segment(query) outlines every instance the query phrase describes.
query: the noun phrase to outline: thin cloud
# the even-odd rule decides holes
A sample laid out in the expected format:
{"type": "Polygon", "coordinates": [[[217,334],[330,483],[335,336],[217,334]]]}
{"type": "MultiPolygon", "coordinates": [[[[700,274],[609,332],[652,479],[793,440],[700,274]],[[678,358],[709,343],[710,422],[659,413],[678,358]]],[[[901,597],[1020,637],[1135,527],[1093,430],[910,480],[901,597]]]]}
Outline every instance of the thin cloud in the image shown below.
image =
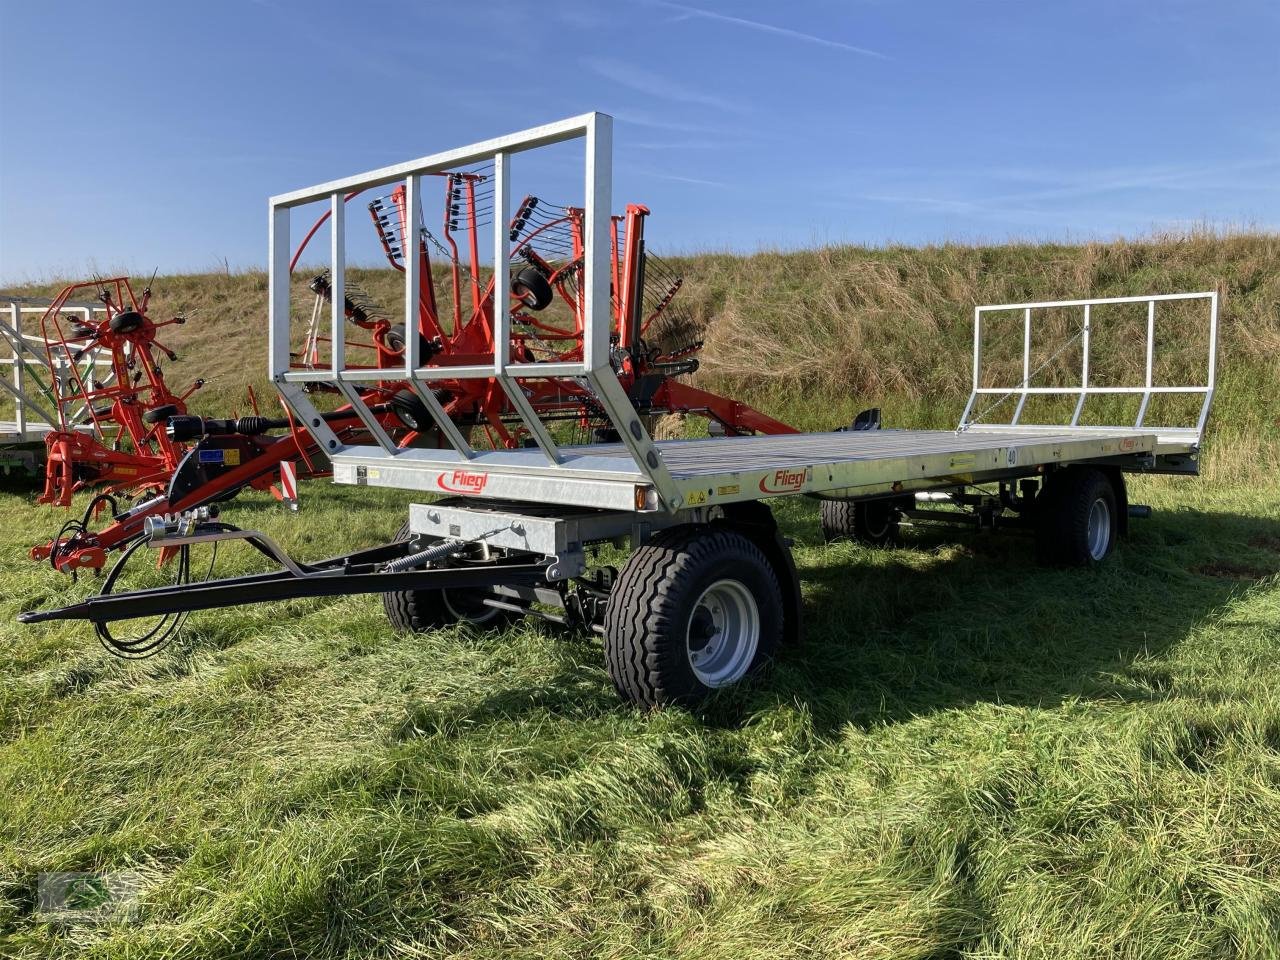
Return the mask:
{"type": "Polygon", "coordinates": [[[757,141],[770,138],[762,137],[757,129],[743,129],[731,121],[729,125],[718,124],[707,122],[684,122],[627,108],[621,108],[608,111],[620,122],[654,130],[678,134],[696,134],[700,137],[732,137],[737,139],[757,141]]]}
{"type": "Polygon", "coordinates": [[[1056,184],[1036,189],[967,198],[877,192],[856,194],[858,199],[879,203],[912,205],[936,212],[1004,216],[1043,213],[1047,210],[1046,204],[1086,199],[1119,192],[1203,191],[1245,188],[1264,191],[1273,188],[1274,183],[1248,184],[1236,178],[1242,174],[1275,168],[1277,161],[1269,159],[1261,161],[1249,160],[1206,166],[1178,166],[1121,168],[1090,171],[1086,176],[1059,180],[1056,184]]]}
{"type": "Polygon", "coordinates": [[[874,50],[806,33],[792,29],[711,11],[668,0],[648,0],[651,4],[678,12],[688,17],[694,17],[723,22],[758,31],[878,59],[887,60],[892,59],[884,54],[874,50]]]}
{"type": "Polygon", "coordinates": [[[647,169],[634,168],[636,173],[664,180],[694,185],[722,188],[730,186],[722,181],[690,177],[647,169]]]}
{"type": "Polygon", "coordinates": [[[617,63],[601,58],[589,57],[584,59],[584,64],[598,75],[628,89],[646,96],[707,107],[724,112],[740,114],[748,112],[742,105],[679,83],[661,75],[642,70],[632,66],[623,67],[617,63]]]}
{"type": "Polygon", "coordinates": [[[631,149],[660,151],[665,150],[722,150],[731,144],[723,140],[683,140],[679,141],[658,141],[629,143],[627,148],[631,149]]]}

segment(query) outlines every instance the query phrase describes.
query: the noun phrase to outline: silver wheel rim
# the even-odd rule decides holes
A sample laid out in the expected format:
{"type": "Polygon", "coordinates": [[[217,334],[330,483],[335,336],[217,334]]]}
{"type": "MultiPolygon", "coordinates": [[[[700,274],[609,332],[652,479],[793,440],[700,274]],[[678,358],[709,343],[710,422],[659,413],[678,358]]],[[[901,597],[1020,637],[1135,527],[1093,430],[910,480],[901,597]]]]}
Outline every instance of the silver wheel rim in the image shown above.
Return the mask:
{"type": "Polygon", "coordinates": [[[887,538],[890,526],[890,518],[887,511],[878,525],[868,522],[867,527],[869,535],[874,539],[882,539],[887,538]]]}
{"type": "Polygon", "coordinates": [[[1098,498],[1093,502],[1088,516],[1087,533],[1088,548],[1091,558],[1096,561],[1101,560],[1106,556],[1111,536],[1111,518],[1109,506],[1104,498],[1098,498]]]}
{"type": "Polygon", "coordinates": [[[761,633],[761,619],[756,601],[750,590],[740,581],[725,579],[714,583],[703,592],[694,606],[686,632],[686,645],[689,663],[697,679],[707,687],[715,688],[732,684],[743,677],[754,661],[761,633]]]}
{"type": "Polygon", "coordinates": [[[444,606],[451,616],[457,621],[472,624],[483,624],[494,618],[500,612],[497,608],[489,606],[483,606],[482,611],[478,613],[464,604],[456,604],[451,601],[449,590],[441,589],[441,598],[444,606]]]}

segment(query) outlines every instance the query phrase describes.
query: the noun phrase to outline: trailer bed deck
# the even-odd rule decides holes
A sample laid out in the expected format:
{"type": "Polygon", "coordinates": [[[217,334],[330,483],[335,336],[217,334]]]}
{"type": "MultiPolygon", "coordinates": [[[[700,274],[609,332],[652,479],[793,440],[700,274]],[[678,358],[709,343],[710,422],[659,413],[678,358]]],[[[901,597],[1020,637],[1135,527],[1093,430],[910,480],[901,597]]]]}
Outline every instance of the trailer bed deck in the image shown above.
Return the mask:
{"type": "MultiPolygon", "coordinates": [[[[1174,453],[1193,453],[1194,444],[1177,444],[1152,432],[1082,428],[1019,428],[1000,431],[880,430],[658,441],[657,447],[687,507],[796,494],[853,491],[863,494],[976,482],[1044,465],[1174,453]]],[[[648,481],[622,444],[561,448],[562,462],[552,466],[538,449],[488,452],[467,460],[452,450],[406,450],[391,458],[374,448],[349,448],[333,457],[335,482],[599,508],[634,510],[648,481]]]]}

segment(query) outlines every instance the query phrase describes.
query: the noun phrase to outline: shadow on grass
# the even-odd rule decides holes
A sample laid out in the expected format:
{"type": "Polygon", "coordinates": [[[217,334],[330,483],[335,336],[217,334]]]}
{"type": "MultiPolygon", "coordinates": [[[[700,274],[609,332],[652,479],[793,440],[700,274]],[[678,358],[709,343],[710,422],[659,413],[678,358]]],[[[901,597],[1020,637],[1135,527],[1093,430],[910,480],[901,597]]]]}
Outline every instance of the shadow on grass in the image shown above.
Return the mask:
{"type": "MultiPolygon", "coordinates": [[[[782,704],[802,704],[811,715],[817,735],[831,735],[847,724],[870,727],[982,702],[1027,706],[1049,705],[1067,699],[1163,699],[1169,695],[1167,678],[1150,661],[1210,619],[1258,579],[1280,572],[1280,523],[1248,516],[1184,510],[1135,524],[1132,537],[1098,570],[1049,570],[1035,565],[1030,538],[1015,534],[985,535],[931,527],[919,528],[901,549],[879,550],[846,545],[801,552],[807,639],[798,647],[784,652],[771,671],[747,687],[716,697],[699,718],[710,727],[731,727],[782,704]]],[[[584,643],[558,673],[539,685],[497,690],[445,717],[414,718],[427,724],[489,721],[544,710],[581,717],[607,714],[618,706],[602,682],[597,649],[584,643]]],[[[812,533],[797,516],[788,524],[812,533]]]]}
{"type": "Polygon", "coordinates": [[[823,553],[823,564],[804,569],[807,628],[806,644],[781,658],[770,679],[746,696],[743,706],[752,712],[787,700],[806,704],[819,730],[829,732],[847,723],[869,726],[982,702],[1035,706],[1071,698],[1165,698],[1168,686],[1146,666],[1131,668],[1135,659],[1156,657],[1210,619],[1251,584],[1280,571],[1280,554],[1267,546],[1280,540],[1280,523],[1255,517],[1184,510],[1134,526],[1132,537],[1098,570],[1049,570],[1036,566],[1029,537],[922,532],[902,551],[847,548],[852,562],[843,563],[833,549],[823,553]],[[920,564],[920,552],[932,550],[940,555],[920,564]]]}

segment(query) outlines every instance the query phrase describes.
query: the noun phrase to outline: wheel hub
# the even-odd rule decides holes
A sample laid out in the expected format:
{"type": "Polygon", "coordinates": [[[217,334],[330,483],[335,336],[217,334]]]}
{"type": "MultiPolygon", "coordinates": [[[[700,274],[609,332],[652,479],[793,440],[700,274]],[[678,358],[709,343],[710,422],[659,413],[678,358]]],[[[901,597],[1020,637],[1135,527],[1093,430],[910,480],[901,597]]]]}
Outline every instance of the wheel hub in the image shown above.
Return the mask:
{"type": "Polygon", "coordinates": [[[1097,498],[1091,506],[1088,518],[1087,529],[1087,538],[1089,554],[1093,560],[1099,561],[1105,558],[1110,544],[1111,534],[1111,514],[1107,502],[1102,498],[1097,498]]]}
{"type": "Polygon", "coordinates": [[[712,584],[699,598],[690,617],[687,632],[687,650],[689,662],[699,681],[711,688],[729,685],[740,679],[747,671],[754,660],[760,637],[761,620],[757,604],[749,589],[738,581],[725,579],[712,584]]]}

